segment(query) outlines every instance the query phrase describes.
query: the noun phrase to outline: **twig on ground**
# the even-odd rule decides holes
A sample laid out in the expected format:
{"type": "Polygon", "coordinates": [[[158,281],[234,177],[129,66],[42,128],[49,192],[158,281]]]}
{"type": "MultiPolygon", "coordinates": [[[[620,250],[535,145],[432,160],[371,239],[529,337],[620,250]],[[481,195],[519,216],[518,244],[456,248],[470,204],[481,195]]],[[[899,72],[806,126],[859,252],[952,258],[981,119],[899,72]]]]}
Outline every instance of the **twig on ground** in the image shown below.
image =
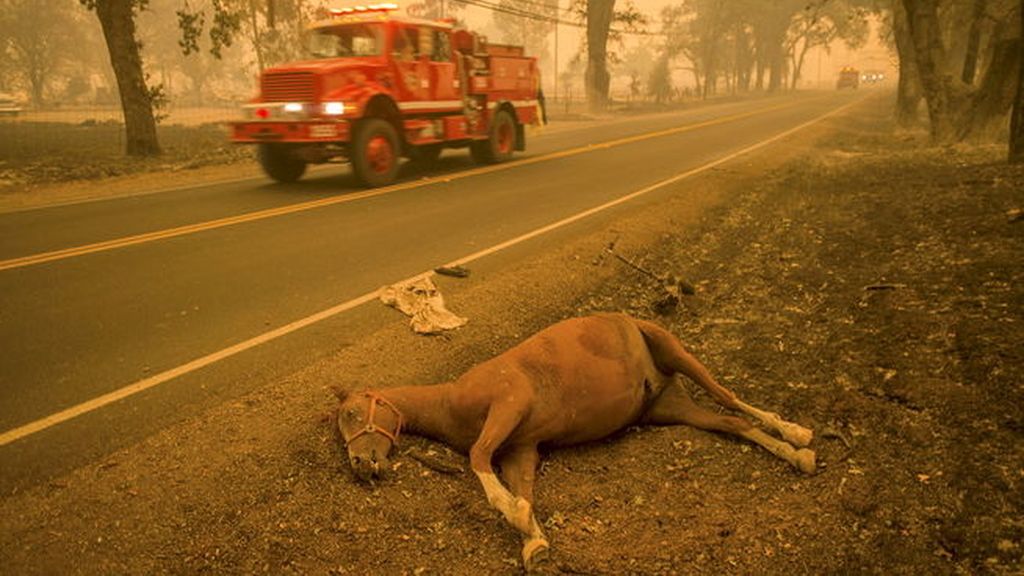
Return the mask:
{"type": "Polygon", "coordinates": [[[907,287],[907,284],[897,283],[878,283],[864,286],[863,290],[868,291],[874,291],[889,290],[902,289],[907,287]]]}

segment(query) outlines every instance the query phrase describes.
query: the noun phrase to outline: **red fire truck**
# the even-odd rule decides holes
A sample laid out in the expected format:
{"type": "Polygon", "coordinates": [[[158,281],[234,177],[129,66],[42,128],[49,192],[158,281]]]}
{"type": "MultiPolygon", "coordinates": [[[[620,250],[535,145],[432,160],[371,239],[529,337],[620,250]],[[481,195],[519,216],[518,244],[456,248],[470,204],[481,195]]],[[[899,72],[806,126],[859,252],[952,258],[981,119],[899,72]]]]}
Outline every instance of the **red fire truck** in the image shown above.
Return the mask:
{"type": "Polygon", "coordinates": [[[525,56],[523,48],[496,44],[447,20],[431,21],[398,15],[398,5],[387,3],[330,10],[329,18],[312,26],[309,49],[312,58],[267,69],[261,75],[259,95],[244,107],[245,119],[231,124],[232,141],[257,144],[259,160],[266,174],[280,183],[300,179],[309,163],[322,163],[347,158],[360,181],[373,188],[394,181],[401,156],[426,164],[437,159],[443,148],[468,148],[476,162],[498,163],[525,149],[525,125],[543,122],[543,103],[537,59],[525,56]]]}

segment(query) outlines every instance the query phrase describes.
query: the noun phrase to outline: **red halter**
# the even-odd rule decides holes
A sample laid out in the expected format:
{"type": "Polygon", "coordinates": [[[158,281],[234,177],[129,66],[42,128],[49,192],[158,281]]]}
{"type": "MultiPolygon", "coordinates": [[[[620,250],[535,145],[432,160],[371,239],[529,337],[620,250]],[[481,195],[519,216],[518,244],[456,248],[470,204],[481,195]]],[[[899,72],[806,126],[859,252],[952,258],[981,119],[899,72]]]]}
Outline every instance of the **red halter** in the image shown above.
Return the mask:
{"type": "Polygon", "coordinates": [[[389,401],[375,393],[369,392],[363,393],[369,399],[369,407],[367,413],[367,422],[366,426],[355,433],[345,442],[348,443],[365,434],[379,433],[390,439],[393,445],[397,445],[403,422],[403,418],[401,412],[389,401]],[[376,408],[378,404],[390,409],[395,414],[397,421],[395,428],[393,432],[381,427],[376,424],[374,419],[376,408]]]}

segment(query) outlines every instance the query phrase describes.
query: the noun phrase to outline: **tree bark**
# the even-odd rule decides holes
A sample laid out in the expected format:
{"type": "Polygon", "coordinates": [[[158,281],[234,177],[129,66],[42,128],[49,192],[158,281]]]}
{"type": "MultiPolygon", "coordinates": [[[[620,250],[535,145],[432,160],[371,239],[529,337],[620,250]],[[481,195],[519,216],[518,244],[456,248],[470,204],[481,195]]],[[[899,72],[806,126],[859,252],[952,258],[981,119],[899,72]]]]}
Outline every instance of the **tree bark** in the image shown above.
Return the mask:
{"type": "Polygon", "coordinates": [[[892,5],[893,17],[893,31],[899,59],[899,71],[895,120],[900,126],[907,127],[916,122],[922,94],[919,75],[912,37],[910,32],[905,8],[900,0],[895,0],[892,5]]]}
{"type": "Polygon", "coordinates": [[[945,143],[953,141],[956,137],[953,115],[953,78],[942,69],[945,54],[937,12],[937,0],[902,0],[906,12],[922,86],[929,113],[931,139],[936,143],[945,143]]]}
{"type": "Polygon", "coordinates": [[[776,92],[784,87],[785,63],[785,56],[781,45],[772,45],[769,54],[769,69],[768,92],[776,92]]]}
{"type": "Polygon", "coordinates": [[[979,54],[981,31],[981,23],[985,14],[986,4],[986,0],[975,0],[970,27],[968,33],[967,43],[961,79],[964,84],[969,86],[974,82],[979,54]]]}
{"type": "Polygon", "coordinates": [[[1024,0],[1021,0],[1020,7],[1021,40],[1018,49],[1018,74],[1015,101],[1011,121],[1011,126],[1009,138],[1009,150],[1008,159],[1010,163],[1019,164],[1024,164],[1024,0]]]}
{"type": "MultiPolygon", "coordinates": [[[[798,82],[801,78],[802,71],[807,52],[809,51],[810,47],[809,43],[805,40],[803,45],[799,53],[799,57],[794,59],[793,72],[791,80],[791,91],[796,91],[798,82]]],[[[794,45],[794,50],[796,49],[794,45]]]]}
{"type": "Polygon", "coordinates": [[[610,82],[610,75],[607,69],[607,41],[614,12],[615,0],[588,0],[587,9],[587,40],[588,58],[585,79],[588,106],[591,111],[602,111],[607,107],[610,82]]]}
{"type": "Polygon", "coordinates": [[[101,24],[118,87],[125,121],[126,137],[126,154],[136,156],[158,155],[160,151],[150,93],[146,85],[138,43],[136,39],[133,0],[96,0],[95,9],[101,24]]]}
{"type": "Polygon", "coordinates": [[[962,140],[977,131],[982,133],[996,121],[1005,120],[1007,112],[1011,110],[1016,92],[1022,49],[1022,41],[1020,37],[1009,38],[1004,37],[993,43],[991,60],[968,109],[967,109],[960,120],[958,135],[962,140]]]}

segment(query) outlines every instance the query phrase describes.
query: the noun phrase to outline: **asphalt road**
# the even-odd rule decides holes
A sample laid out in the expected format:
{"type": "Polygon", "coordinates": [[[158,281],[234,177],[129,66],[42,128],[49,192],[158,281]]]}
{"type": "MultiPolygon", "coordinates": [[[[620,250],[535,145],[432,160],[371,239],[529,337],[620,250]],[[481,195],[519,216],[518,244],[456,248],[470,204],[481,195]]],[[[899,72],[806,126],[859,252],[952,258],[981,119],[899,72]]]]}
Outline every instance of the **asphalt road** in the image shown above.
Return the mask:
{"type": "MultiPolygon", "coordinates": [[[[757,144],[853,101],[854,95],[816,95],[720,104],[673,113],[610,121],[554,125],[530,138],[527,151],[512,163],[479,170],[464,151],[448,151],[430,173],[405,169],[400,185],[368,192],[359,188],[345,167],[318,171],[290,186],[259,179],[10,213],[0,215],[0,340],[5,352],[0,363],[0,436],[0,493],[10,492],[96,459],[172,423],[270,382],[346,345],[396,314],[381,306],[358,306],[220,359],[209,355],[368,294],[376,289],[531,232],[757,144]],[[95,399],[139,382],[150,387],[109,404],[95,399]],[[44,419],[78,406],[83,414],[54,424],[44,419]],[[206,356],[205,366],[172,376],[168,372],[206,356]]],[[[581,233],[606,224],[624,205],[572,223],[560,233],[581,233]]],[[[542,250],[550,237],[543,235],[524,242],[525,250],[542,250]]],[[[654,202],[672,186],[645,195],[637,202],[654,202]]]]}

